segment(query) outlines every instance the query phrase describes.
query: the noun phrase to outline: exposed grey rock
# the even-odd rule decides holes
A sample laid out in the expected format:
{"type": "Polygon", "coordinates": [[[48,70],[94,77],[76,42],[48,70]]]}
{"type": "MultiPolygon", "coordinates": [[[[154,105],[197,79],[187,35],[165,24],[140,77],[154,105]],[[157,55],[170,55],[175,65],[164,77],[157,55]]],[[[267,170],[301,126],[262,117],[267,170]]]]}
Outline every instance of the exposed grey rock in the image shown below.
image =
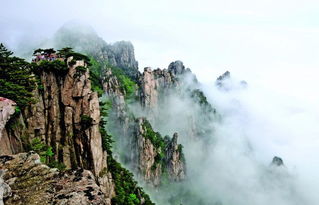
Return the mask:
{"type": "Polygon", "coordinates": [[[184,66],[182,61],[177,60],[177,61],[170,63],[168,67],[168,71],[174,74],[175,75],[183,74],[185,71],[185,66],[184,66]]]}
{"type": "Polygon", "coordinates": [[[171,141],[167,147],[166,154],[166,158],[167,162],[168,170],[169,173],[171,178],[176,181],[179,181],[185,178],[185,171],[186,173],[185,166],[185,161],[181,147],[182,145],[177,143],[178,138],[178,134],[176,133],[175,132],[171,141]]]}
{"type": "Polygon", "coordinates": [[[132,68],[137,69],[138,67],[138,63],[135,59],[134,48],[131,42],[125,41],[118,41],[120,42],[115,42],[115,43],[111,45],[111,50],[113,51],[116,63],[116,66],[123,68],[132,68]]]}
{"type": "Polygon", "coordinates": [[[140,77],[141,90],[139,94],[140,98],[140,101],[143,107],[148,110],[152,110],[152,112],[156,113],[157,108],[160,95],[165,95],[169,90],[171,88],[177,85],[178,83],[169,71],[165,69],[162,70],[160,69],[153,70],[149,67],[145,67],[143,73],[140,77]]]}
{"type": "Polygon", "coordinates": [[[16,103],[12,100],[1,97],[0,98],[0,155],[3,154],[10,154],[15,153],[19,151],[21,151],[22,147],[21,142],[14,134],[14,131],[17,131],[17,127],[13,127],[12,132],[12,134],[7,132],[9,131],[4,128],[6,127],[8,122],[12,117],[15,112],[16,103]]]}
{"type": "Polygon", "coordinates": [[[92,27],[78,23],[73,22],[69,22],[62,27],[58,30],[54,37],[55,47],[60,48],[68,46],[73,48],[77,51],[85,53],[94,56],[98,61],[102,61],[107,62],[113,66],[119,67],[123,70],[125,74],[129,75],[133,79],[137,79],[139,75],[138,67],[138,63],[135,58],[134,48],[131,42],[125,41],[121,41],[110,44],[106,43],[101,37],[99,37],[92,27]]]}
{"type": "Polygon", "coordinates": [[[150,127],[146,127],[146,122],[145,118],[138,118],[136,121],[136,141],[135,146],[133,143],[133,151],[138,152],[137,156],[133,156],[132,160],[137,167],[139,175],[140,173],[146,182],[150,183],[155,186],[160,185],[162,177],[162,171],[163,169],[167,170],[169,174],[169,178],[175,181],[179,181],[185,178],[185,162],[183,158],[183,154],[179,144],[177,142],[178,135],[175,133],[172,139],[168,141],[164,141],[166,148],[156,147],[150,139],[152,137],[148,135],[148,129],[153,129],[150,127]],[[160,160],[160,156],[164,156],[164,158],[160,160]]]}
{"type": "Polygon", "coordinates": [[[242,89],[246,88],[248,85],[248,83],[247,82],[243,80],[241,81],[237,81],[231,78],[231,75],[229,71],[226,71],[225,73],[218,77],[215,83],[218,88],[223,91],[228,91],[242,89]]]}
{"type": "Polygon", "coordinates": [[[227,71],[225,73],[218,77],[216,81],[216,85],[220,88],[224,88],[227,89],[225,85],[225,81],[230,79],[231,75],[230,77],[230,73],[231,72],[227,71]]]}
{"type": "Polygon", "coordinates": [[[91,171],[81,169],[62,172],[60,172],[56,169],[51,169],[40,162],[40,156],[32,152],[27,153],[21,153],[16,155],[4,156],[0,156],[0,169],[5,169],[6,171],[0,179],[0,197],[4,187],[1,180],[10,185],[12,192],[12,197],[10,194],[10,190],[6,184],[6,191],[4,193],[5,204],[8,205],[48,204],[67,205],[75,205],[79,204],[84,205],[100,205],[110,205],[110,203],[95,180],[95,177],[91,171]]]}
{"type": "MultiPolygon", "coordinates": [[[[14,127],[6,127],[7,135],[0,139],[0,154],[14,154],[22,151],[21,144],[14,142],[24,140],[30,143],[35,138],[39,138],[44,143],[51,147],[54,154],[54,160],[61,162],[68,168],[75,168],[80,167],[91,171],[97,177],[104,192],[109,194],[106,198],[110,199],[114,194],[114,186],[108,172],[104,171],[107,167],[107,155],[102,146],[102,141],[99,124],[100,122],[100,112],[98,94],[91,91],[91,83],[89,79],[89,71],[87,70],[79,75],[74,75],[78,66],[86,66],[82,59],[68,69],[68,73],[64,76],[59,75],[53,72],[44,70],[40,75],[43,91],[35,90],[33,95],[38,101],[25,109],[23,115],[16,119],[14,127]],[[93,120],[87,126],[82,121],[82,115],[93,120]],[[101,172],[107,172],[103,176],[99,177],[101,172]],[[1,149],[7,144],[7,149],[1,149]]],[[[67,62],[71,61],[73,57],[70,57],[67,62]]]]}
{"type": "Polygon", "coordinates": [[[272,161],[271,165],[275,166],[279,166],[277,167],[282,166],[284,165],[282,158],[275,156],[272,161]]]}
{"type": "Polygon", "coordinates": [[[10,186],[5,182],[4,181],[2,177],[3,177],[5,170],[0,169],[0,205],[3,205],[3,200],[11,196],[12,194],[10,186]]]}

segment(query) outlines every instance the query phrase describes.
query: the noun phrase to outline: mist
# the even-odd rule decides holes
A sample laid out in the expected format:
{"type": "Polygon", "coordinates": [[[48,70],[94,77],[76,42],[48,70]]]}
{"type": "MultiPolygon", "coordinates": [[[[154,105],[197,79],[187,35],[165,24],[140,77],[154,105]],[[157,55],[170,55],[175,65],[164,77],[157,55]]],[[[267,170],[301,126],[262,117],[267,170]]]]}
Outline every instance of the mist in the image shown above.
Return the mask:
{"type": "MultiPolygon", "coordinates": [[[[164,100],[160,101],[158,107],[149,112],[136,104],[130,105],[130,108],[137,117],[146,117],[151,120],[154,130],[158,131],[163,135],[171,135],[175,132],[179,132],[179,142],[183,144],[187,163],[187,179],[179,185],[173,185],[159,192],[153,193],[159,204],[169,204],[169,198],[191,192],[197,200],[195,203],[206,204],[214,204],[265,205],[270,203],[283,205],[300,204],[315,204],[319,202],[316,192],[317,182],[315,178],[317,171],[316,167],[317,161],[316,156],[318,144],[316,144],[319,131],[316,127],[317,117],[315,107],[306,107],[299,101],[289,96],[285,96],[257,84],[241,85],[242,79],[232,77],[225,80],[224,85],[228,89],[219,89],[214,80],[206,84],[197,84],[191,81],[186,77],[182,83],[185,90],[189,87],[203,89],[210,102],[217,112],[209,121],[204,117],[197,104],[188,97],[180,90],[171,90],[163,95],[164,100]],[[199,137],[192,133],[191,126],[194,122],[198,129],[211,130],[199,137]],[[271,164],[272,159],[276,156],[281,157],[284,161],[284,165],[278,167],[271,164]]],[[[189,201],[190,197],[182,198],[180,203],[187,204],[194,204],[194,201],[189,201]]]]}
{"type": "MultiPolygon", "coordinates": [[[[145,116],[151,119],[152,126],[164,136],[179,132],[179,142],[184,145],[187,164],[187,181],[170,188],[173,196],[180,188],[182,192],[190,191],[202,200],[202,204],[245,205],[276,205],[319,204],[319,197],[317,193],[319,186],[319,128],[318,63],[319,51],[318,2],[312,1],[232,1],[201,1],[195,5],[190,1],[164,1],[157,3],[146,1],[66,1],[45,2],[36,0],[0,2],[3,10],[0,15],[0,41],[5,43],[19,55],[25,57],[28,51],[38,45],[52,46],[50,40],[54,34],[64,23],[74,20],[90,24],[105,41],[129,40],[134,44],[140,71],[147,66],[164,68],[173,60],[180,59],[189,66],[202,84],[195,85],[187,79],[184,83],[203,90],[209,102],[216,110],[218,115],[210,121],[201,119],[202,114],[199,107],[186,97],[177,96],[174,91],[167,93],[164,102],[160,102],[160,111],[155,118],[136,104],[131,104],[130,108],[137,117],[145,116]],[[212,132],[203,141],[189,138],[189,121],[183,119],[195,120],[196,124],[212,132]],[[228,83],[231,88],[227,91],[218,89],[215,84],[216,78],[226,70],[230,70],[232,76],[228,83]],[[283,167],[270,166],[273,156],[281,157],[285,163],[283,167]],[[246,88],[239,87],[240,80],[245,80],[248,84],[246,88]]],[[[165,204],[170,196],[155,196],[156,200],[165,204]]]]}

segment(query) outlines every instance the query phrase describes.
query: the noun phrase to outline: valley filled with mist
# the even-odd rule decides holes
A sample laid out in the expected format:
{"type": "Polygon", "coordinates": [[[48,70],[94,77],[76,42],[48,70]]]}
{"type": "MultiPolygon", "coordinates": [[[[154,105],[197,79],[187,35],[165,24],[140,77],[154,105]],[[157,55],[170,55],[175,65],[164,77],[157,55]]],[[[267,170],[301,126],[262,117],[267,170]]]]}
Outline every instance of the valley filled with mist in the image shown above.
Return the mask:
{"type": "MultiPolygon", "coordinates": [[[[107,1],[85,6],[83,2],[72,12],[70,2],[65,3],[69,10],[46,2],[42,11],[38,3],[29,9],[38,11],[38,16],[33,14],[27,15],[19,8],[13,13],[14,3],[6,3],[7,10],[2,14],[0,40],[0,204],[91,204],[122,205],[144,204],[175,205],[319,205],[319,197],[316,191],[319,186],[319,107],[318,84],[317,75],[319,46],[318,29],[315,23],[299,18],[298,24],[293,24],[295,16],[301,16],[319,5],[312,2],[304,3],[301,11],[290,3],[286,13],[290,18],[282,19],[280,13],[267,2],[262,2],[263,8],[245,0],[249,6],[203,2],[196,6],[189,2],[181,4],[165,2],[155,6],[143,1],[143,6],[107,1]],[[43,16],[49,7],[60,15],[43,16]],[[251,21],[255,16],[260,22],[251,21]]],[[[275,8],[286,8],[284,1],[275,8]]]]}

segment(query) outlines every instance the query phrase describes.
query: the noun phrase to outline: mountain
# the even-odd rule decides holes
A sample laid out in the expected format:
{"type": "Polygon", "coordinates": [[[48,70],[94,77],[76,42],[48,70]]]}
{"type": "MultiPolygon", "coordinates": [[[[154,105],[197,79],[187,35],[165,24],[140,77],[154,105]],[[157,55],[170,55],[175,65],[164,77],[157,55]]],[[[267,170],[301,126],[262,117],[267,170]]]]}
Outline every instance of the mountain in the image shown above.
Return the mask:
{"type": "MultiPolygon", "coordinates": [[[[228,140],[227,129],[221,130],[221,124],[230,123],[214,103],[216,99],[206,96],[203,87],[191,70],[179,60],[170,63],[165,69],[145,67],[141,73],[135,58],[133,45],[129,42],[122,41],[111,44],[104,41],[91,27],[69,22],[56,32],[53,39],[55,49],[35,49],[32,63],[16,57],[1,44],[0,51],[0,94],[0,205],[3,198],[5,204],[90,204],[123,205],[142,204],[199,205],[210,204],[217,205],[228,204],[221,195],[211,194],[207,190],[213,189],[217,194],[227,180],[222,181],[230,170],[236,172],[241,170],[223,168],[230,164],[216,157],[226,150],[227,156],[232,156],[237,144],[229,146],[221,145],[221,141],[228,140]],[[221,173],[214,172],[219,169],[226,171],[221,173]]],[[[275,157],[269,167],[256,166],[257,171],[263,174],[258,180],[262,181],[262,185],[272,187],[271,182],[281,183],[290,190],[290,179],[281,158],[275,157]]],[[[216,80],[216,92],[229,93],[233,90],[246,88],[247,83],[243,81],[233,81],[228,71],[216,80]]],[[[242,149],[247,157],[252,152],[249,143],[244,144],[242,149]]],[[[255,170],[248,157],[241,160],[255,170]]]]}
{"type": "MultiPolygon", "coordinates": [[[[152,204],[148,197],[130,176],[127,180],[129,184],[133,184],[134,189],[129,193],[119,193],[124,188],[115,181],[121,179],[125,176],[116,177],[116,172],[125,168],[117,167],[116,159],[131,170],[142,184],[146,183],[146,188],[151,191],[156,190],[162,192],[163,187],[177,185],[187,179],[186,168],[187,164],[182,145],[177,142],[181,139],[193,139],[204,138],[207,133],[213,131],[203,127],[195,121],[200,117],[193,112],[189,113],[186,117],[190,129],[186,131],[177,128],[168,136],[167,130],[163,130],[159,124],[170,114],[163,111],[163,115],[159,115],[160,110],[168,106],[171,100],[169,96],[175,94],[181,99],[190,99],[190,103],[203,113],[204,118],[208,119],[216,115],[216,111],[207,101],[195,77],[188,68],[186,69],[181,61],[172,62],[166,70],[146,68],[143,73],[139,72],[132,44],[124,41],[108,44],[89,27],[76,24],[65,24],[55,35],[53,39],[57,49],[62,49],[57,52],[58,59],[50,59],[52,49],[40,50],[45,59],[37,60],[30,65],[30,73],[35,76],[36,81],[32,97],[35,101],[22,106],[9,99],[5,98],[1,101],[2,108],[7,111],[3,113],[2,122],[0,154],[14,158],[20,158],[18,153],[34,150],[39,156],[42,163],[59,168],[62,175],[65,170],[74,170],[81,168],[94,175],[96,184],[103,194],[106,204],[119,204],[120,198],[135,197],[142,204],[152,204]],[[70,47],[89,56],[76,53],[65,47],[70,47]],[[116,170],[111,168],[115,164],[116,170]]],[[[9,177],[5,172],[4,176],[5,182],[9,177]]],[[[25,201],[32,200],[26,196],[25,201]]],[[[55,197],[56,193],[47,197],[55,197]]],[[[7,166],[5,162],[2,168],[7,166]]],[[[13,193],[17,193],[12,187],[13,193]]]]}
{"type": "MultiPolygon", "coordinates": [[[[102,110],[97,93],[92,90],[88,67],[89,63],[87,57],[81,54],[72,52],[66,55],[59,53],[59,59],[50,59],[47,49],[41,56],[45,58],[31,64],[26,64],[30,69],[30,76],[26,76],[25,80],[32,78],[36,79],[33,94],[29,99],[35,99],[24,105],[2,97],[0,103],[1,111],[1,124],[0,153],[2,161],[0,169],[5,171],[1,174],[2,181],[1,188],[4,183],[10,186],[12,193],[5,198],[5,204],[51,204],[54,198],[55,204],[76,204],[78,200],[83,204],[153,204],[142,188],[138,187],[131,173],[125,169],[113,159],[110,149],[110,137],[104,129],[105,124],[101,116],[102,110]],[[78,191],[66,189],[75,185],[79,182],[82,186],[77,187],[78,191]],[[29,150],[36,151],[28,154],[18,154],[29,150]],[[73,173],[72,170],[82,169],[82,171],[73,173]],[[61,183],[66,183],[62,186],[57,185],[61,183]],[[59,195],[61,189],[63,194],[59,195]],[[84,175],[88,179],[83,179],[84,175]]],[[[17,58],[8,55],[4,48],[1,44],[2,54],[1,59],[3,63],[7,63],[7,68],[12,67],[17,58]]],[[[16,101],[20,97],[18,91],[14,91],[18,95],[12,95],[12,90],[7,92],[3,92],[4,97],[12,96],[16,101]]],[[[18,89],[23,85],[15,79],[7,79],[8,82],[16,83],[18,89]]]]}
{"type": "Polygon", "coordinates": [[[57,48],[70,47],[77,51],[87,54],[93,57],[97,60],[106,62],[111,65],[122,68],[128,76],[137,79],[139,73],[138,70],[138,63],[135,59],[134,48],[131,42],[125,41],[121,41],[110,44],[106,43],[102,38],[98,36],[96,32],[90,26],[72,22],[66,24],[59,29],[53,37],[54,47],[57,48]]]}

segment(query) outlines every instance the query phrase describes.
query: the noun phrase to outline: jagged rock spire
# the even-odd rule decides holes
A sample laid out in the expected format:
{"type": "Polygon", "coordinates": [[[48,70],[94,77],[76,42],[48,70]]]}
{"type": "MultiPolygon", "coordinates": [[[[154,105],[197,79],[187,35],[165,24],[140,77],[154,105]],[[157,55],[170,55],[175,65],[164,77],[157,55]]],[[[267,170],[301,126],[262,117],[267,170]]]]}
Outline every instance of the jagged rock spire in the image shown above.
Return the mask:
{"type": "Polygon", "coordinates": [[[272,161],[271,165],[275,166],[279,166],[277,167],[282,166],[284,165],[282,158],[275,156],[272,161]]]}

